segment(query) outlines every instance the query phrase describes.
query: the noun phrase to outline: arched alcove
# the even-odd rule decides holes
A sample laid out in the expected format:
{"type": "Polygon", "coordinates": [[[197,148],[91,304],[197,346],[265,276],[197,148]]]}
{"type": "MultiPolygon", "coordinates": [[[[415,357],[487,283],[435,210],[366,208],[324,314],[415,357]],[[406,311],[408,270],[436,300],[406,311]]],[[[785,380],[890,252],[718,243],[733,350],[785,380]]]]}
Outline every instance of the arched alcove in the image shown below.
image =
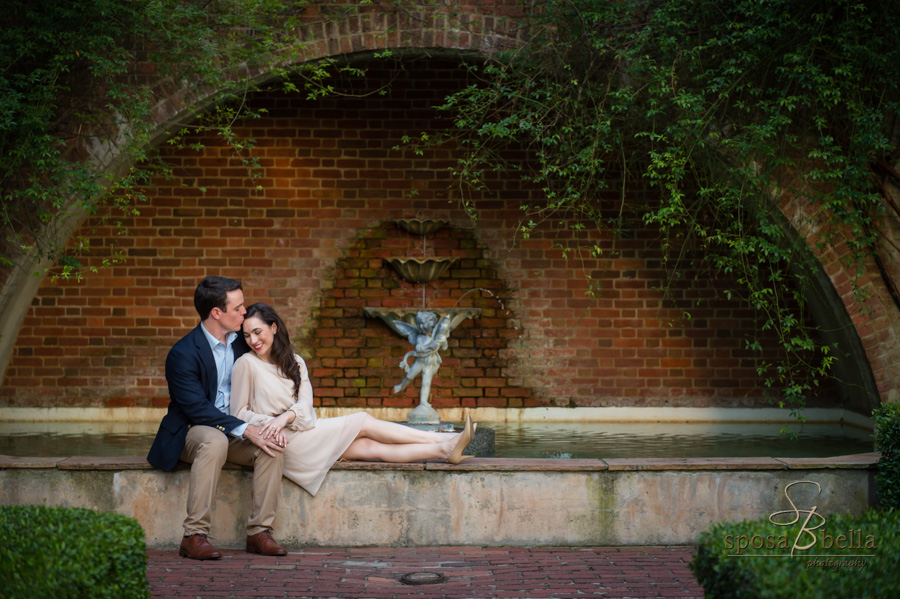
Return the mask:
{"type": "MultiPolygon", "coordinates": [[[[145,267],[141,260],[156,261],[156,274],[104,272],[83,285],[107,290],[82,294],[57,291],[53,284],[30,276],[33,264],[7,278],[0,306],[0,368],[6,369],[17,346],[15,369],[37,369],[47,364],[32,365],[40,348],[53,347],[57,362],[41,376],[20,376],[5,383],[6,389],[33,387],[30,381],[86,378],[77,393],[62,401],[92,405],[90,377],[105,389],[102,405],[165,405],[161,365],[167,348],[194,320],[189,297],[194,282],[209,270],[241,277],[248,288],[266,289],[264,298],[295,311],[294,325],[302,329],[302,313],[316,307],[318,282],[335,279],[334,269],[356,232],[384,218],[413,216],[419,206],[462,227],[468,225],[467,215],[445,195],[451,153],[428,155],[427,168],[401,151],[394,156],[391,121],[377,126],[365,125],[372,137],[348,136],[349,127],[323,126],[325,144],[310,165],[280,133],[266,135],[273,142],[266,204],[243,183],[208,217],[195,175],[179,174],[193,200],[156,217],[131,247],[136,270],[145,267]],[[231,217],[248,227],[250,234],[203,241],[196,233],[203,218],[213,218],[210,226],[227,227],[231,217]],[[277,202],[296,179],[308,176],[324,182],[288,208],[277,202]],[[153,287],[168,289],[156,307],[147,303],[117,305],[117,297],[153,287]],[[76,298],[77,319],[65,323],[65,309],[53,297],[76,298]],[[128,339],[130,350],[101,352],[108,339],[128,339]],[[102,316],[90,316],[95,301],[109,310],[102,316]],[[293,231],[292,236],[269,236],[272,227],[293,231]],[[30,317],[27,338],[19,339],[19,328],[30,317]],[[109,376],[91,375],[91,368],[111,369],[109,376]],[[292,148],[293,155],[277,156],[279,145],[292,148]],[[132,283],[143,277],[157,281],[152,286],[132,283]],[[166,246],[172,250],[161,259],[158,251],[166,246]],[[373,158],[371,152],[382,152],[387,159],[373,158]],[[65,361],[78,354],[84,361],[65,361]],[[147,396],[134,395],[139,386],[147,396]]],[[[709,324],[711,334],[698,325],[684,334],[664,334],[659,313],[639,312],[658,299],[651,297],[653,269],[632,250],[618,263],[596,260],[573,276],[550,235],[516,245],[505,232],[517,227],[519,200],[533,193],[514,177],[501,181],[499,194],[481,196],[485,210],[475,233],[499,267],[499,276],[514,288],[511,303],[529,330],[523,345],[506,349],[512,369],[490,383],[507,378],[542,402],[563,405],[609,405],[618,392],[634,405],[743,405],[740,393],[752,387],[752,367],[741,366],[737,346],[716,338],[723,326],[709,324]],[[596,304],[582,295],[583,272],[616,273],[611,288],[620,295],[600,295],[596,304]],[[683,379],[725,380],[737,376],[739,384],[688,385],[683,379]],[[627,307],[633,293],[642,294],[640,308],[627,307]],[[723,366],[716,367],[717,351],[729,353],[723,366]],[[700,339],[687,352],[685,339],[700,339]],[[675,380],[678,393],[663,390],[675,380]]],[[[378,51],[391,48],[410,71],[428,61],[428,69],[449,73],[462,57],[485,59],[495,51],[515,45],[520,34],[513,24],[490,13],[469,13],[463,29],[456,17],[436,15],[417,21],[405,21],[388,13],[358,14],[341,23],[312,22],[297,36],[306,51],[305,60],[338,56],[362,62],[378,51]]],[[[873,311],[856,309],[844,288],[847,275],[837,261],[824,256],[807,293],[813,318],[845,352],[835,374],[847,384],[839,390],[839,404],[864,414],[894,388],[898,374],[889,367],[897,353],[896,312],[884,299],[877,277],[871,277],[873,311]]],[[[173,126],[209,109],[217,90],[183,90],[161,85],[155,112],[158,124],[151,143],[161,144],[173,126]]],[[[97,149],[94,158],[113,178],[130,166],[109,148],[97,149]]],[[[303,117],[295,107],[289,124],[276,109],[268,128],[301,130],[303,117]]],[[[158,209],[172,202],[184,188],[171,185],[150,195],[158,209]]],[[[395,97],[390,117],[434,105],[395,97]]],[[[429,114],[394,127],[412,133],[422,131],[433,115],[429,114]]],[[[27,402],[52,402],[52,385],[41,384],[27,402]]],[[[74,212],[66,226],[75,234],[85,215],[74,212]]],[[[422,79],[423,90],[439,90],[440,76],[422,79]]],[[[252,78],[265,83],[272,75],[261,71],[252,78]]],[[[14,406],[13,392],[5,391],[2,401],[14,406]]],[[[316,144],[315,135],[304,135],[301,143],[316,144]]],[[[343,112],[345,122],[359,121],[343,112]]],[[[223,154],[206,158],[228,161],[223,154]]]]}

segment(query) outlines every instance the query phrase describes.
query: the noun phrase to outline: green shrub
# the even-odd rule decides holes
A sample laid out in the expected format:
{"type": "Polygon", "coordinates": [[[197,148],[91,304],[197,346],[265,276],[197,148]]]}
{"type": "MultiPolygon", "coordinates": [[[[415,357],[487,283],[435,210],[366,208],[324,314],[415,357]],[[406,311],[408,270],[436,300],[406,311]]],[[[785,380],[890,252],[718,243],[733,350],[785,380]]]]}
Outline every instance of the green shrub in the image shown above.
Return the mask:
{"type": "Polygon", "coordinates": [[[881,507],[900,509],[900,403],[888,403],[873,411],[873,416],[875,420],[875,449],[881,452],[876,479],[881,507]]]}
{"type": "MultiPolygon", "coordinates": [[[[821,527],[800,537],[791,558],[791,550],[807,516],[801,511],[799,523],[792,526],[778,526],[766,519],[736,523],[718,523],[701,535],[698,548],[690,567],[699,583],[704,587],[708,599],[851,599],[900,597],[900,510],[871,510],[860,516],[841,515],[828,517],[821,527]],[[842,534],[842,549],[835,546],[842,534]],[[814,541],[815,545],[807,549],[799,549],[814,541]]],[[[813,516],[806,528],[811,529],[823,521],[813,516]]]]}
{"type": "Polygon", "coordinates": [[[114,513],[102,513],[86,509],[36,506],[0,506],[0,596],[7,598],[48,598],[59,599],[88,597],[117,599],[150,597],[146,576],[147,563],[143,530],[135,519],[114,513]]]}

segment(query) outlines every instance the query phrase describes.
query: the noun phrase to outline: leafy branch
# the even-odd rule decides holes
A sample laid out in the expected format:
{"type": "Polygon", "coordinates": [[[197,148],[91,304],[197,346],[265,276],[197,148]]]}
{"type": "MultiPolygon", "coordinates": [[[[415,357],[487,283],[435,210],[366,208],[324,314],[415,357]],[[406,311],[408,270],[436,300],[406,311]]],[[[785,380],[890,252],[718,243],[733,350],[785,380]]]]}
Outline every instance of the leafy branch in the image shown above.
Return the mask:
{"type": "MultiPolygon", "coordinates": [[[[492,172],[510,168],[503,154],[508,147],[527,147],[531,161],[523,166],[523,181],[539,187],[545,200],[524,205],[520,231],[524,236],[563,215],[619,235],[624,213],[632,213],[657,230],[667,275],[664,294],[688,271],[716,280],[725,296],[741,300],[759,315],[758,335],[775,334],[785,358],[777,364],[760,362],[759,371],[766,383],[781,390],[781,405],[802,406],[806,395],[828,374],[835,359],[832,346],[822,345],[804,313],[805,293],[815,251],[835,251],[858,279],[868,258],[877,252],[878,233],[874,222],[892,205],[874,173],[897,157],[900,51],[887,34],[897,26],[898,16],[877,1],[789,0],[718,2],[712,0],[562,0],[528,13],[532,36],[524,46],[485,65],[470,67],[477,82],[447,99],[442,108],[455,116],[456,131],[432,144],[453,140],[467,151],[453,172],[461,180],[482,189],[492,172]],[[812,239],[810,248],[775,209],[774,201],[794,197],[806,206],[805,220],[793,223],[812,239]],[[616,186],[621,199],[617,210],[608,205],[616,186]],[[641,197],[643,201],[626,204],[627,197],[641,197]]],[[[758,339],[747,339],[747,348],[758,352],[763,348],[758,339]]],[[[866,299],[864,289],[853,280],[858,300],[866,299]]],[[[464,207],[477,216],[477,207],[467,202],[464,207]]]]}

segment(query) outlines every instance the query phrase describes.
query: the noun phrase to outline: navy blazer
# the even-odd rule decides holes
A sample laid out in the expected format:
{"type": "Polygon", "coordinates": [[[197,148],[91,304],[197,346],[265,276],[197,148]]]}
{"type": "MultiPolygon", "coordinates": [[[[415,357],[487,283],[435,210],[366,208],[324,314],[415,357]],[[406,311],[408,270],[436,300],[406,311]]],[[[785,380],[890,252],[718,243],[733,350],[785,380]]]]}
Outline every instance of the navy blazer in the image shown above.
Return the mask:
{"type": "MultiPolygon", "coordinates": [[[[204,425],[216,428],[224,434],[246,422],[221,411],[214,405],[217,392],[217,371],[213,355],[208,340],[199,325],[174,345],[168,354],[165,365],[165,374],[168,385],[170,401],[167,413],[163,418],[147,458],[152,465],[165,471],[171,471],[178,461],[184,446],[187,433],[190,425],[204,425]]],[[[239,332],[237,339],[232,344],[235,360],[250,349],[239,332]]]]}

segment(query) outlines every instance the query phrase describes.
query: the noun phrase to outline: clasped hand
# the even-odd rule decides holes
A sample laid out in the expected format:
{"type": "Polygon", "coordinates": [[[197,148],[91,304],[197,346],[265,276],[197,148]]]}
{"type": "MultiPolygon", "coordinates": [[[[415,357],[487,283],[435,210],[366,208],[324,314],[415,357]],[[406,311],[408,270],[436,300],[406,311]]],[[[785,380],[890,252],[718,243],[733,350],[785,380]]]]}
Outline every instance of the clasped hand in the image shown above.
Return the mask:
{"type": "Polygon", "coordinates": [[[283,429],[291,423],[295,417],[293,411],[288,410],[282,414],[271,419],[261,427],[260,432],[262,437],[274,440],[276,444],[282,447],[286,446],[288,441],[283,429]]]}
{"type": "Polygon", "coordinates": [[[248,425],[245,435],[249,432],[251,442],[262,448],[267,454],[274,457],[272,450],[283,452],[288,442],[286,435],[283,430],[292,420],[293,412],[289,411],[270,420],[262,426],[257,427],[253,425],[248,425]]]}

